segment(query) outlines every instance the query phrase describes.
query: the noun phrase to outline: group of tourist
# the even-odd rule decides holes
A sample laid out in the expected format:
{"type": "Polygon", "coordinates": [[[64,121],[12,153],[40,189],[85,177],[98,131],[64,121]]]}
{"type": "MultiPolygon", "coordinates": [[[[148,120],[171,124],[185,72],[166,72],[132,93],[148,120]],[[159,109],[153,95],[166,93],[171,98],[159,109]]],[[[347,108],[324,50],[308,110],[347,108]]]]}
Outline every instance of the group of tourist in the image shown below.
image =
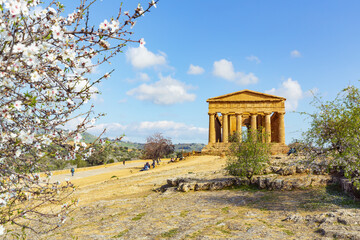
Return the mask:
{"type": "MultiPolygon", "coordinates": [[[[151,165],[150,164],[149,162],[146,162],[142,169],[139,171],[145,171],[150,169],[152,165],[152,168],[155,168],[156,165],[160,165],[161,159],[159,158],[155,160],[154,159],[151,165]]],[[[181,157],[177,158],[171,158],[171,160],[167,163],[171,163],[176,162],[180,160],[183,160],[184,158],[185,157],[181,157]]]]}
{"type": "Polygon", "coordinates": [[[153,160],[153,161],[150,167],[149,161],[148,163],[147,161],[144,166],[140,171],[145,171],[150,169],[152,165],[152,168],[155,168],[157,162],[157,165],[159,165],[161,161],[161,159],[159,158],[155,160],[153,160]]]}

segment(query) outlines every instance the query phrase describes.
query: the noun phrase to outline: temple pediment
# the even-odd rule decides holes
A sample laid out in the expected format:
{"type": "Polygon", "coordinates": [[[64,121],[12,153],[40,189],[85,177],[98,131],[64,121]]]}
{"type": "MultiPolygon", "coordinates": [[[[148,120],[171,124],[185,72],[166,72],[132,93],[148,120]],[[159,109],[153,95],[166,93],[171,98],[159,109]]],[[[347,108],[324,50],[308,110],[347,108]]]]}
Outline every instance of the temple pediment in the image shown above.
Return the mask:
{"type": "Polygon", "coordinates": [[[240,91],[211,98],[208,99],[207,102],[255,102],[259,102],[270,101],[268,102],[277,101],[285,101],[286,99],[282,97],[272,95],[258,92],[250,90],[244,90],[240,91]]]}

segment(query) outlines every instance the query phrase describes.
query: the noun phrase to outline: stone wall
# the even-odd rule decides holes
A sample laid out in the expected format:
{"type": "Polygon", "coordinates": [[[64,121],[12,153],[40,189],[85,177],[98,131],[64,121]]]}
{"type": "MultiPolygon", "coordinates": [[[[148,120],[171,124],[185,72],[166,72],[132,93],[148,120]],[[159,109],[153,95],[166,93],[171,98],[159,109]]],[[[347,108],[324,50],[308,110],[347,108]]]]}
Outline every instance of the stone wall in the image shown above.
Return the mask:
{"type": "Polygon", "coordinates": [[[283,155],[278,155],[272,157],[267,167],[263,171],[261,175],[253,176],[250,180],[246,178],[231,177],[227,176],[225,170],[221,170],[216,175],[215,173],[209,177],[197,177],[195,174],[194,177],[183,177],[167,180],[167,184],[155,190],[160,192],[173,191],[179,191],[183,192],[209,190],[218,190],[231,187],[236,187],[244,185],[254,185],[261,189],[274,190],[289,191],[297,189],[303,189],[311,187],[324,186],[338,184],[342,187],[343,191],[360,199],[360,190],[355,187],[354,184],[355,179],[351,181],[343,177],[335,172],[334,169],[329,169],[327,162],[311,162],[311,164],[301,157],[295,157],[283,155]]]}

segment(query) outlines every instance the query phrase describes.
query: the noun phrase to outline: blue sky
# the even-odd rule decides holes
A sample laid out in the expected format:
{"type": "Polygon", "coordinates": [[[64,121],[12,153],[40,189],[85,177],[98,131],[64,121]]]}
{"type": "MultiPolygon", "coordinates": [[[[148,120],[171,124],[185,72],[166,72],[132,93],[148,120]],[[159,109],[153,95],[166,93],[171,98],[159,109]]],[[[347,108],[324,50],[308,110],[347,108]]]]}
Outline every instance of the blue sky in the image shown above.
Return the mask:
{"type": "MultiPolygon", "coordinates": [[[[357,85],[360,78],[360,1],[304,0],[245,1],[233,0],[220,1],[210,0],[160,0],[156,8],[139,20],[133,29],[135,39],[145,38],[146,44],[142,49],[138,44],[131,44],[124,48],[124,52],[113,59],[111,65],[101,67],[98,71],[103,74],[113,68],[117,71],[109,79],[104,81],[98,87],[102,94],[94,100],[96,111],[107,113],[90,132],[97,134],[103,126],[108,128],[107,137],[114,137],[125,133],[127,141],[146,142],[146,137],[156,132],[161,132],[175,142],[193,142],[208,143],[208,106],[205,99],[245,89],[269,93],[288,98],[285,118],[287,143],[301,136],[301,132],[308,127],[307,119],[296,112],[312,112],[310,91],[316,92],[326,99],[333,99],[339,91],[351,83],[357,85]],[[191,72],[190,65],[194,66],[191,72]]],[[[119,0],[103,0],[95,5],[91,14],[97,24],[115,15],[119,0]]],[[[124,1],[123,10],[133,10],[139,1],[124,1]]],[[[147,1],[140,1],[144,6],[147,1]]]]}

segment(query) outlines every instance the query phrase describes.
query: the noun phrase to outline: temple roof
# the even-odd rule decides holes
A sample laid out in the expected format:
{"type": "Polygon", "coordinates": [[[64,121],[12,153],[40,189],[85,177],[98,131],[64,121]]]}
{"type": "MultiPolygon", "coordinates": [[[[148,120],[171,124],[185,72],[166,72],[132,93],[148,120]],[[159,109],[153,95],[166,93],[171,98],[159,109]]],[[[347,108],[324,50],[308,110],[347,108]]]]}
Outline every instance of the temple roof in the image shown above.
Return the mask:
{"type": "Polygon", "coordinates": [[[277,96],[258,92],[250,90],[245,89],[240,91],[223,95],[220,96],[207,99],[207,102],[240,102],[244,101],[247,102],[251,102],[276,101],[285,101],[286,99],[282,97],[277,96]]]}

